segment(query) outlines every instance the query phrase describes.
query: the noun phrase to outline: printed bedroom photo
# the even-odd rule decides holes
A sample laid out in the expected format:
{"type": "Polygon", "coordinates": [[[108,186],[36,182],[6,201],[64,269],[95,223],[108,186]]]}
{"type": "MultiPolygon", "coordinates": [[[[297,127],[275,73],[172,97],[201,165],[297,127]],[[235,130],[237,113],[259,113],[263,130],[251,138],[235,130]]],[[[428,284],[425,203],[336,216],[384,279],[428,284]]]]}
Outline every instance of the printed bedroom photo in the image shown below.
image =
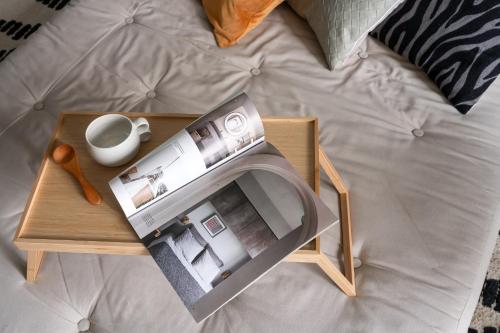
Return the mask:
{"type": "Polygon", "coordinates": [[[281,177],[266,171],[250,171],[198,203],[144,238],[144,243],[180,297],[187,306],[191,306],[246,264],[269,249],[289,233],[302,225],[304,210],[295,189],[281,177]]]}

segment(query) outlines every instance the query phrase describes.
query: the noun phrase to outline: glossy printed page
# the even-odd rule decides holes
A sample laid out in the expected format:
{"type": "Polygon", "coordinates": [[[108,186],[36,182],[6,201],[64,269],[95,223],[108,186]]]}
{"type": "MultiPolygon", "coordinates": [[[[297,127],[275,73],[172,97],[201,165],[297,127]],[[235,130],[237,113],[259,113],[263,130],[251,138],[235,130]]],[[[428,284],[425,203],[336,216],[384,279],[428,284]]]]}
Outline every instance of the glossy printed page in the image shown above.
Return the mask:
{"type": "Polygon", "coordinates": [[[226,102],[200,118],[162,144],[157,148],[110,181],[110,185],[126,216],[129,217],[167,196],[183,186],[264,140],[264,128],[260,117],[255,107],[246,94],[242,93],[226,102]]]}
{"type": "Polygon", "coordinates": [[[148,213],[149,217],[164,222],[161,226],[144,236],[142,240],[166,277],[196,321],[202,320],[214,312],[291,253],[309,241],[338,220],[295,171],[285,158],[272,145],[263,143],[251,153],[239,157],[231,163],[201,177],[156,205],[148,213]]]}

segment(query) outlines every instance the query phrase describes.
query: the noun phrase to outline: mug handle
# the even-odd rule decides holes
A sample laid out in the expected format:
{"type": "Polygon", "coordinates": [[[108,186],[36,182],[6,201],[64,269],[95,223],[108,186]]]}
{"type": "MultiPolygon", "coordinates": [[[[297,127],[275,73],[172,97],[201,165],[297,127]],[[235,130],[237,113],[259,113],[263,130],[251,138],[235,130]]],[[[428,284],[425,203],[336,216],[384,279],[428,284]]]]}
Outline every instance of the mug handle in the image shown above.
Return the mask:
{"type": "Polygon", "coordinates": [[[149,125],[148,121],[144,118],[142,117],[138,117],[140,118],[133,119],[132,121],[135,126],[136,126],[140,139],[141,142],[146,142],[150,140],[152,134],[149,125]]]}

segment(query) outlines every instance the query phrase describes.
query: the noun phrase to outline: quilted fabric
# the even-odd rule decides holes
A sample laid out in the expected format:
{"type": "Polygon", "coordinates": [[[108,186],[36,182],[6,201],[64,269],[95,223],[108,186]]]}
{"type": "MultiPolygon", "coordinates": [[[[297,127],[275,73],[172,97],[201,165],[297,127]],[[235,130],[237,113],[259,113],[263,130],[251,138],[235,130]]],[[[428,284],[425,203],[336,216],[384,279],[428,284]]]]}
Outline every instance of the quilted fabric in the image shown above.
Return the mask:
{"type": "Polygon", "coordinates": [[[328,67],[332,69],[353,52],[355,51],[360,42],[375,25],[396,7],[402,0],[286,0],[298,14],[306,19],[316,35],[325,55],[328,67]]]}
{"type": "MultiPolygon", "coordinates": [[[[312,29],[286,6],[279,6],[234,47],[222,49],[216,45],[200,0],[84,0],[67,7],[0,64],[0,321],[0,331],[20,333],[74,333],[89,326],[92,333],[181,332],[254,332],[299,333],[308,332],[363,333],[394,332],[417,333],[466,332],[479,297],[500,222],[500,81],[493,83],[477,104],[478,112],[461,116],[443,97],[421,70],[370,37],[359,46],[365,54],[351,55],[343,67],[331,72],[319,64],[323,56],[312,29]],[[353,253],[362,263],[356,270],[357,297],[348,298],[313,264],[281,263],[204,322],[196,324],[152,257],[58,253],[47,253],[35,284],[25,283],[25,254],[11,243],[44,152],[60,111],[69,111],[202,113],[243,89],[264,116],[311,116],[319,119],[321,145],[336,166],[350,190],[354,242],[353,253]]],[[[321,248],[333,260],[339,259],[339,229],[336,225],[322,235],[321,248]]],[[[321,181],[321,196],[337,215],[337,194],[325,177],[321,181]]]]}
{"type": "Polygon", "coordinates": [[[456,108],[460,112],[465,114],[472,108],[500,73],[500,3],[490,0],[484,1],[462,0],[434,0],[416,1],[412,0],[406,2],[384,21],[371,35],[375,37],[419,67],[433,80],[445,96],[456,108]]]}

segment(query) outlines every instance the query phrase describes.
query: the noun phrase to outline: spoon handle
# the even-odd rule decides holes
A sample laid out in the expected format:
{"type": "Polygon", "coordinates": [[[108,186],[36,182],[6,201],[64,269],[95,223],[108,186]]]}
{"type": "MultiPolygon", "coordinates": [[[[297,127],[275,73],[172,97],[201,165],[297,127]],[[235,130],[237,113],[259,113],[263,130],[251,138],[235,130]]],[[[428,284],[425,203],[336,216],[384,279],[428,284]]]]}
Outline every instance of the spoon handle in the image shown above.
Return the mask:
{"type": "Polygon", "coordinates": [[[79,183],[83,191],[88,202],[94,205],[98,205],[102,202],[102,198],[95,188],[90,184],[84,176],[80,169],[78,162],[75,155],[75,158],[68,162],[62,165],[65,170],[74,176],[74,177],[79,183]]]}
{"type": "Polygon", "coordinates": [[[83,190],[85,195],[88,202],[94,205],[98,205],[102,202],[102,198],[98,192],[96,190],[84,177],[81,173],[80,174],[77,178],[83,190]]]}

